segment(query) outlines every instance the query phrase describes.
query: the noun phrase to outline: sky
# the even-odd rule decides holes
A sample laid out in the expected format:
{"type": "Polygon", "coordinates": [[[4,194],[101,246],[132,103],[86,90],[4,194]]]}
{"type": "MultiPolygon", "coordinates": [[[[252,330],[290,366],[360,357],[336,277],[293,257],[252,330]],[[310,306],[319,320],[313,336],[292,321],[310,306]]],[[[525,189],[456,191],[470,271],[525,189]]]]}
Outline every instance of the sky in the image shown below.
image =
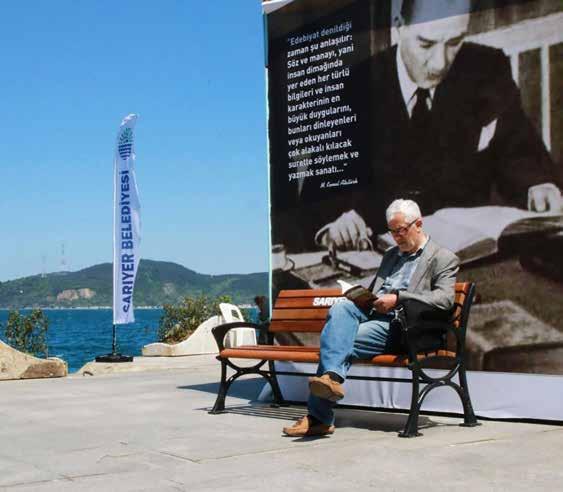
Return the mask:
{"type": "Polygon", "coordinates": [[[265,272],[268,267],[268,203],[265,82],[262,14],[260,0],[159,0],[95,0],[68,0],[20,2],[3,1],[0,23],[2,118],[0,145],[0,281],[64,269],[73,271],[112,260],[113,152],[120,120],[131,112],[139,115],[135,136],[137,181],[140,195],[142,228],[141,258],[172,261],[204,274],[265,272]]]}

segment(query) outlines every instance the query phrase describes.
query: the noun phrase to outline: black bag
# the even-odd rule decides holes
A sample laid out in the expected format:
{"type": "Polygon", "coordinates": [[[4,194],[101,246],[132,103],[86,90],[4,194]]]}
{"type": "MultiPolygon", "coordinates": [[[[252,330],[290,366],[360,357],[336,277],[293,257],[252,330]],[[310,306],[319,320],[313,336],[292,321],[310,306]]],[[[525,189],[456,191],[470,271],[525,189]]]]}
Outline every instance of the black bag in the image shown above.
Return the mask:
{"type": "Polygon", "coordinates": [[[395,316],[391,323],[392,337],[394,337],[403,353],[409,353],[409,347],[412,354],[413,353],[429,352],[446,348],[446,337],[448,329],[451,326],[453,314],[453,310],[444,310],[432,307],[420,301],[412,299],[407,299],[399,304],[395,310],[395,316]]]}

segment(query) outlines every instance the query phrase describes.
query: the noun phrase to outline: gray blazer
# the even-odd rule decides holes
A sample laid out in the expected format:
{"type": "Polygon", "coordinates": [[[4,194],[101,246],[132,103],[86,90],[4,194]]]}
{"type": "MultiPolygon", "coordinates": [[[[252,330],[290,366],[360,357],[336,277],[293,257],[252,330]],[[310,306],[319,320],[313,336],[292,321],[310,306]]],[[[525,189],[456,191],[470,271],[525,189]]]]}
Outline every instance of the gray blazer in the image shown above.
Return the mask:
{"type": "MultiPolygon", "coordinates": [[[[454,303],[456,275],[459,269],[459,258],[453,253],[429,239],[420,257],[417,267],[412,276],[407,290],[398,292],[398,303],[408,299],[416,299],[438,309],[451,309],[454,303]]],[[[370,290],[377,292],[386,278],[392,271],[394,265],[399,257],[399,249],[396,245],[385,253],[378,271],[370,286],[370,290]]]]}

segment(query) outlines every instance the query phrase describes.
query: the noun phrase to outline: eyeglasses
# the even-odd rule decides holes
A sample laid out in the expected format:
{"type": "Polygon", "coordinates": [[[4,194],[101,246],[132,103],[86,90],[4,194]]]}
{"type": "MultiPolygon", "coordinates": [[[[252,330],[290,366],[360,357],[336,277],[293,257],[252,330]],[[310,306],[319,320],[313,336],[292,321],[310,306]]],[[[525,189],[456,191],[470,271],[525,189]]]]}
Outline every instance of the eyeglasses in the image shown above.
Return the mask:
{"type": "Polygon", "coordinates": [[[393,235],[402,235],[406,233],[414,223],[416,223],[419,219],[418,217],[408,224],[408,225],[394,229],[389,228],[388,231],[393,235]]]}

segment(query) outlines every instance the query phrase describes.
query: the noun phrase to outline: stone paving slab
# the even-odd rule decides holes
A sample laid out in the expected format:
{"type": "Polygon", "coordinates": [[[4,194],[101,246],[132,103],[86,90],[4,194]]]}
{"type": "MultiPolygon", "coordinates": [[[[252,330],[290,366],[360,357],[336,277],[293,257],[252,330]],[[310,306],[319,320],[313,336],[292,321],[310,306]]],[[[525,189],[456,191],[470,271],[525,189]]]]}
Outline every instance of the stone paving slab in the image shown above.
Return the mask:
{"type": "Polygon", "coordinates": [[[277,408],[254,401],[262,386],[261,380],[252,378],[236,382],[232,387],[233,395],[227,399],[228,412],[220,415],[207,414],[214,401],[219,377],[219,364],[210,356],[191,357],[188,367],[159,371],[135,372],[44,380],[0,382],[0,492],[30,491],[200,491],[212,490],[255,491],[274,490],[339,491],[357,488],[384,488],[388,490],[559,490],[562,482],[563,426],[484,421],[482,426],[473,429],[458,427],[459,419],[431,416],[421,416],[422,438],[400,439],[395,436],[405,423],[406,415],[359,410],[337,410],[336,434],[330,437],[296,439],[281,436],[281,428],[304,414],[305,408],[297,406],[277,408]]]}

